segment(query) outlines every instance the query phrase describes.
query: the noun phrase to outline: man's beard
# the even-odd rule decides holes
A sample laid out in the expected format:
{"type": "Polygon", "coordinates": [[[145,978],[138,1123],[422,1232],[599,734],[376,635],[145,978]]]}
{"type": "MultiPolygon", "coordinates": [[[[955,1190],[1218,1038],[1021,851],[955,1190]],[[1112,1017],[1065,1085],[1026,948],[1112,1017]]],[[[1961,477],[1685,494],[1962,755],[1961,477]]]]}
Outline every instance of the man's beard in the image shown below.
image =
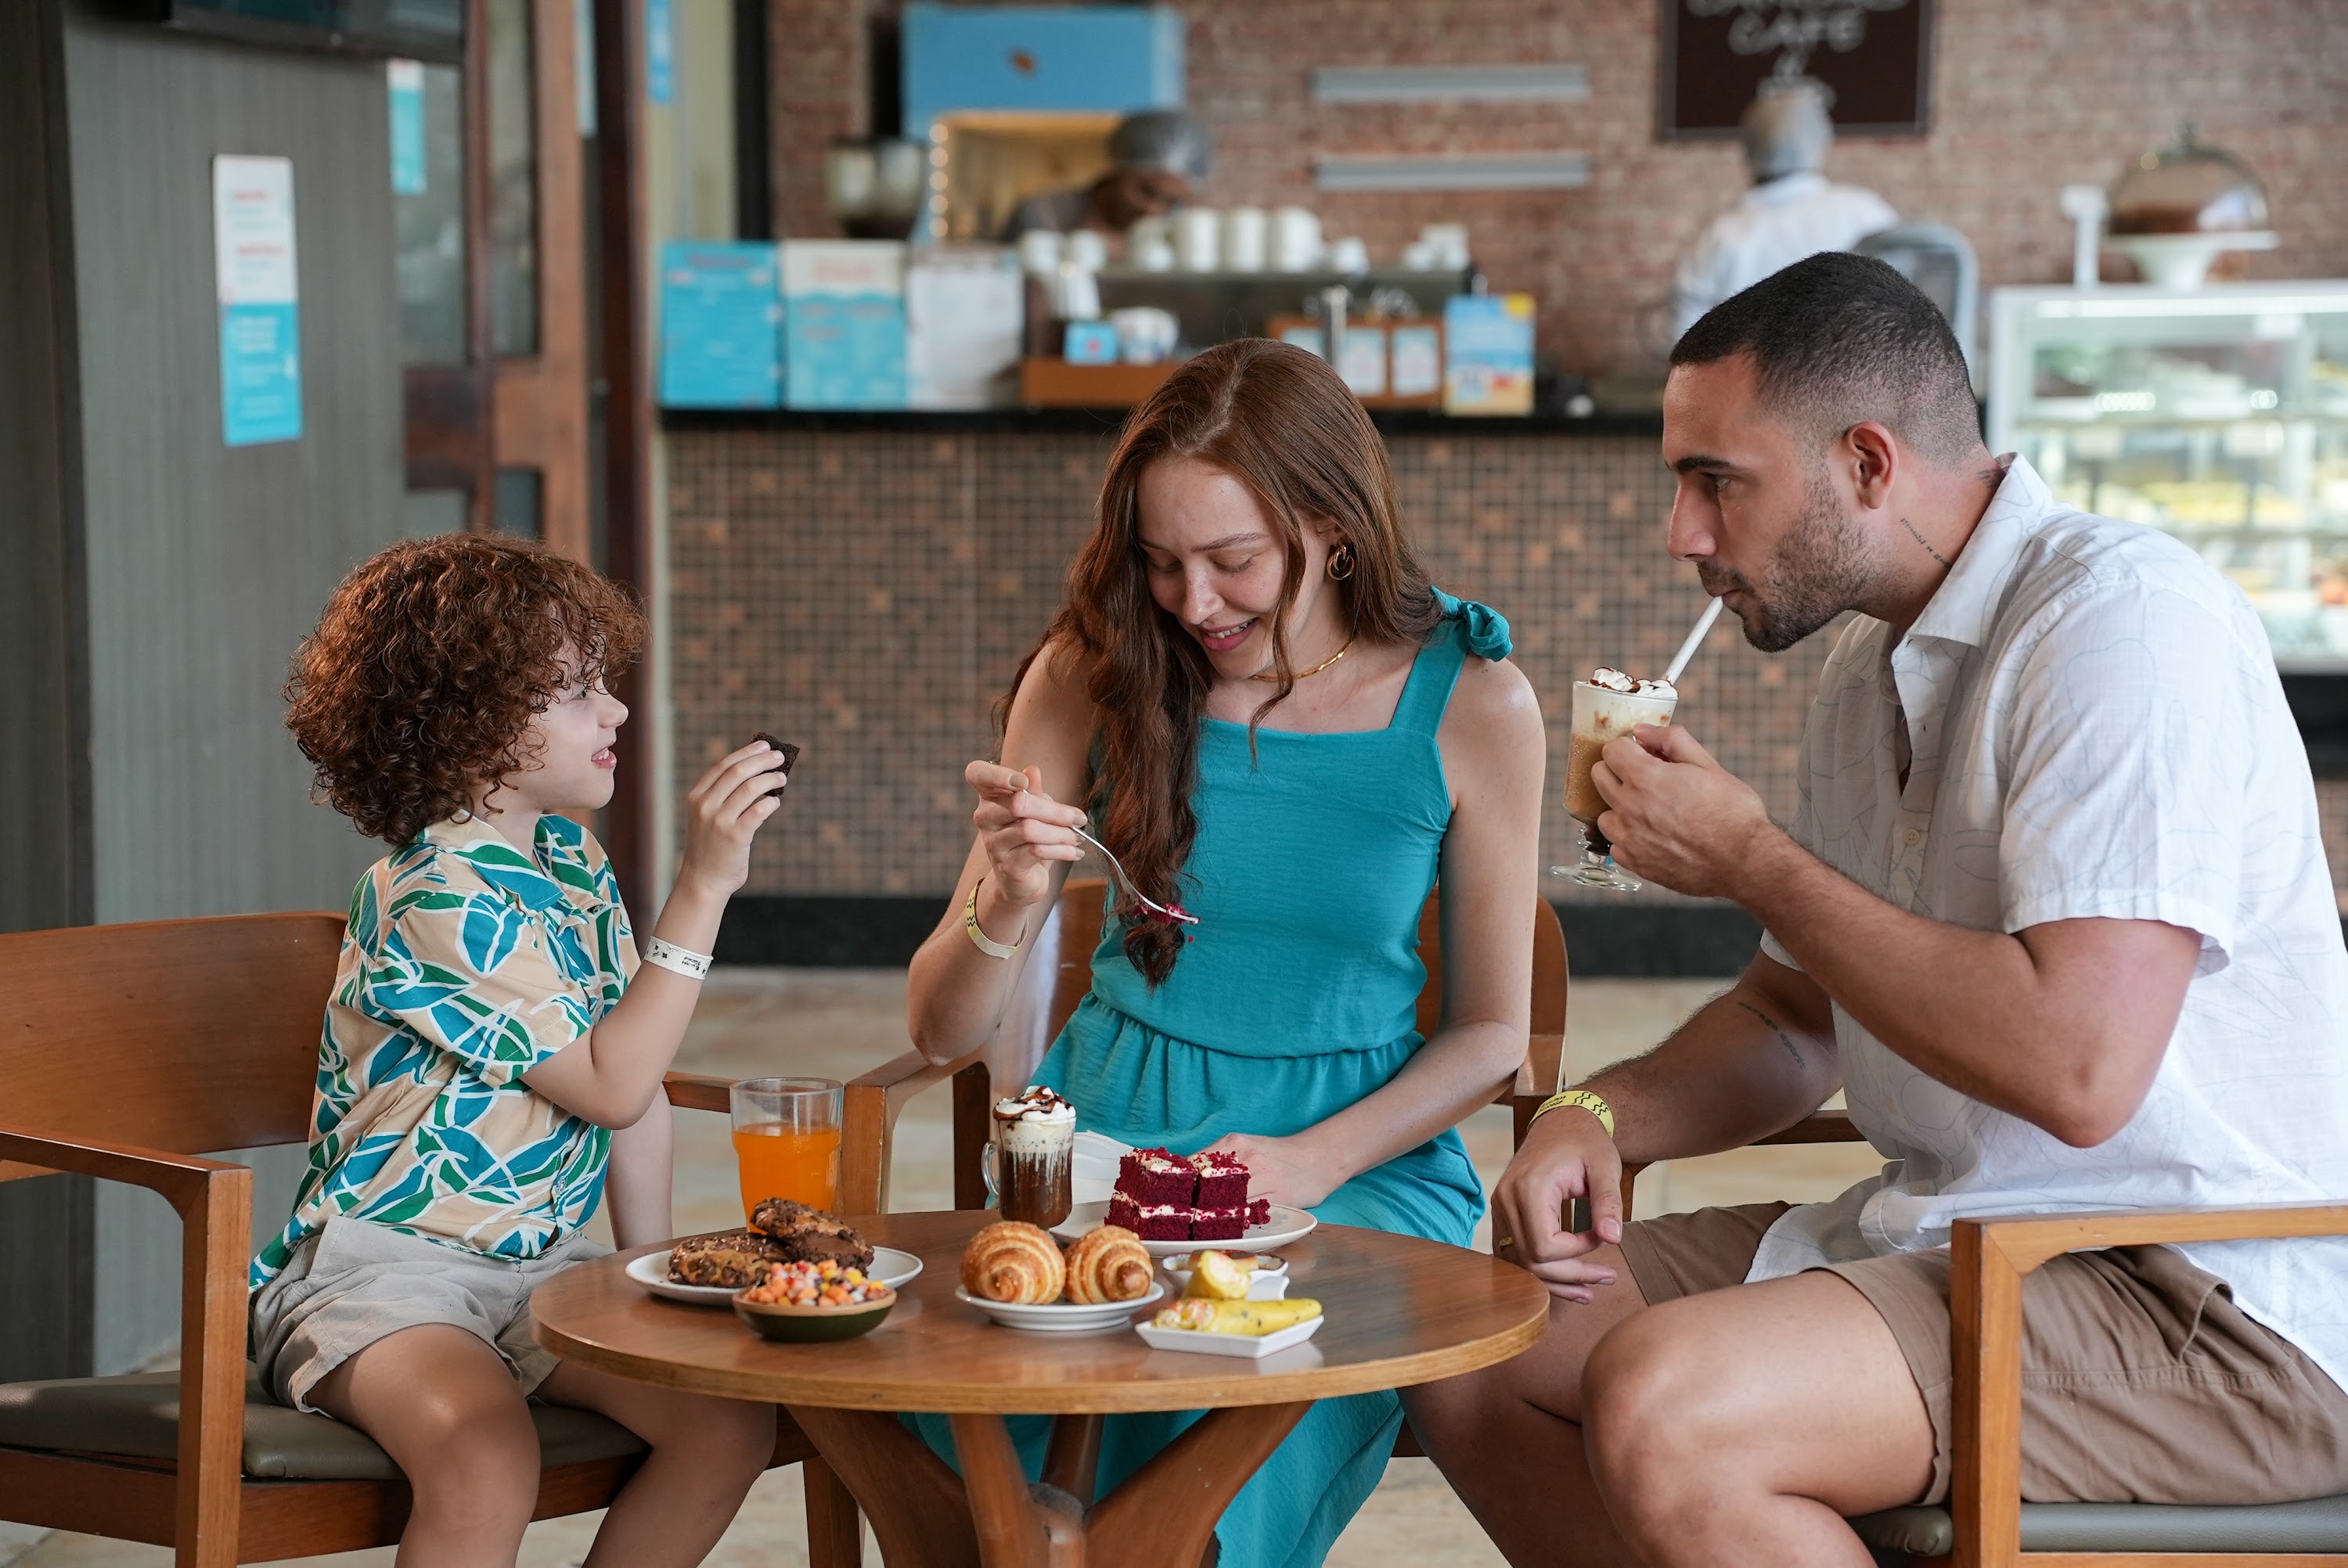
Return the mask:
{"type": "Polygon", "coordinates": [[[1862,535],[1843,512],[1822,466],[1811,477],[1804,515],[1790,528],[1764,569],[1762,583],[1712,562],[1698,562],[1699,579],[1715,598],[1733,589],[1745,592],[1750,610],[1738,613],[1749,644],[1765,652],[1783,651],[1812,634],[1864,597],[1869,577],[1866,544],[1862,535]]]}

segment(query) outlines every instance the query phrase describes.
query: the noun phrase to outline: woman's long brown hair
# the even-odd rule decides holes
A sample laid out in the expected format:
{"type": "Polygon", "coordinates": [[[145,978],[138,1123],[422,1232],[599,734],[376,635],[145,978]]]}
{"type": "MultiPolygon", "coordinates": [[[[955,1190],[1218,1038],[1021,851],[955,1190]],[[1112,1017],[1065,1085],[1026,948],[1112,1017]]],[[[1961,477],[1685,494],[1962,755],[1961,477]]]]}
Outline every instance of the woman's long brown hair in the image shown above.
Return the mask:
{"type": "MultiPolygon", "coordinates": [[[[1183,364],[1130,419],[1107,466],[1093,531],[1068,569],[1066,602],[1012,685],[1014,695],[1037,654],[1056,645],[1069,655],[1097,713],[1098,766],[1087,808],[1142,894],[1172,904],[1198,830],[1191,804],[1202,709],[1213,675],[1203,648],[1151,595],[1139,534],[1138,489],[1145,468],[1161,457],[1189,457],[1224,470],[1251,489],[1280,540],[1286,559],[1281,598],[1272,620],[1274,687],[1252,718],[1250,732],[1295,685],[1284,622],[1303,581],[1305,527],[1316,521],[1332,527],[1355,563],[1349,577],[1331,583],[1352,636],[1369,643],[1420,643],[1441,619],[1429,582],[1405,539],[1385,447],[1357,399],[1320,356],[1272,340],[1251,337],[1215,347],[1183,364]]],[[[1126,954],[1155,988],[1169,978],[1184,941],[1179,929],[1124,909],[1126,954]]]]}

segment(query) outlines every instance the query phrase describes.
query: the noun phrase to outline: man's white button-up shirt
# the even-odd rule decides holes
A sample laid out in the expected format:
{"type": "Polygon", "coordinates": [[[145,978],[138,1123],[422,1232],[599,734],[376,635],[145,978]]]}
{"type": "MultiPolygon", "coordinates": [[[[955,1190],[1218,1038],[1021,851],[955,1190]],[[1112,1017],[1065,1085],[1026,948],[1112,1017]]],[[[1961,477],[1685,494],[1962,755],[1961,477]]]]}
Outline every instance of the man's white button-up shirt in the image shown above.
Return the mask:
{"type": "MultiPolygon", "coordinates": [[[[1895,644],[1885,622],[1859,617],[1839,637],[1807,724],[1794,837],[1824,862],[1889,903],[1941,922],[2003,932],[2082,917],[2159,921],[2198,932],[2201,954],[2166,1054],[2139,1111],[2114,1138],[2085,1150],[1970,1098],[1908,1064],[1836,1007],[1835,1026],[1850,1115],[1887,1161],[1883,1172],[1830,1203],[1795,1208],[1770,1230],[1747,1277],[1776,1278],[1815,1265],[1945,1245],[1952,1218],[2070,1209],[2248,1204],[2348,1198],[2348,962],[2306,757],[2260,623],[2240,591],[2192,551],[2157,531],[2062,507],[2025,461],[2013,457],[1991,506],[1924,612],[1895,644]]],[[[2239,1304],[2348,1385],[2348,1240],[2196,1244],[2178,1250],[2230,1285],[2239,1304]]],[[[1779,963],[1795,962],[1772,935],[1763,949],[1779,963]]]]}

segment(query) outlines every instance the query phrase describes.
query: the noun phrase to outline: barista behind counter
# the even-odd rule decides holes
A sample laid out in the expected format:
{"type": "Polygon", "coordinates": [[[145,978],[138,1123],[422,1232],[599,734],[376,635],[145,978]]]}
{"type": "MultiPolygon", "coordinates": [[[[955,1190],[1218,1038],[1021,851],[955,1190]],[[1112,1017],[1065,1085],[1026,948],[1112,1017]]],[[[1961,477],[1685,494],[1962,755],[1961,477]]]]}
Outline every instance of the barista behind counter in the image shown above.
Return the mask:
{"type": "Polygon", "coordinates": [[[1766,84],[1742,117],[1739,132],[1755,187],[1711,224],[1678,269],[1673,294],[1674,341],[1714,306],[1787,266],[1820,252],[1849,250],[1862,238],[1894,226],[1897,212],[1871,190],[1829,182],[1821,172],[1835,136],[1821,87],[1805,77],[1782,84],[1766,84]]]}
{"type": "Polygon", "coordinates": [[[1140,218],[1160,216],[1190,199],[1192,183],[1207,175],[1211,160],[1211,144],[1202,123],[1187,110],[1170,109],[1130,114],[1118,125],[1109,142],[1114,169],[1092,184],[1029,198],[1015,208],[1002,237],[1008,243],[1033,229],[1066,233],[1086,228],[1121,233],[1140,218]]]}

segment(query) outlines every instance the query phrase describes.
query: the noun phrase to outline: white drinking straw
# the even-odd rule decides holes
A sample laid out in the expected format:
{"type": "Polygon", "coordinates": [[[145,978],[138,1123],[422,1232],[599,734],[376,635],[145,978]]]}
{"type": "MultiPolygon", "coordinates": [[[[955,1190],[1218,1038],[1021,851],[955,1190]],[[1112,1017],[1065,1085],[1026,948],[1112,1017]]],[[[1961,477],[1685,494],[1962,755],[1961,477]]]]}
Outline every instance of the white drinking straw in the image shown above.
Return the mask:
{"type": "Polygon", "coordinates": [[[1714,597],[1681,646],[1670,663],[1663,678],[1665,683],[1674,685],[1722,612],[1725,600],[1714,597]]]}

